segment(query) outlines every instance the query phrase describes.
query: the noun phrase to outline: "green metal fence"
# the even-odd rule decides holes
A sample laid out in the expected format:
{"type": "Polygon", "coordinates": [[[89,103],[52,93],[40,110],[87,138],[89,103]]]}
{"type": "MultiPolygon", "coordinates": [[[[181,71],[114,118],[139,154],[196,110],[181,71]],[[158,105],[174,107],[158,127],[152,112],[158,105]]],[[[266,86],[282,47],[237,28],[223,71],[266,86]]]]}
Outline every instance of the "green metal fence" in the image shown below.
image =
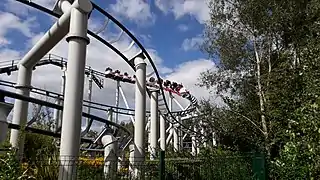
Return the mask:
{"type": "Polygon", "coordinates": [[[165,172],[159,179],[174,180],[182,179],[187,180],[193,180],[191,179],[200,180],[204,179],[207,180],[258,180],[266,180],[267,175],[266,171],[265,162],[265,158],[262,154],[250,153],[249,154],[238,156],[217,156],[209,157],[205,159],[165,159],[165,170],[161,170],[165,172]]]}
{"type": "MultiPolygon", "coordinates": [[[[146,161],[142,163],[137,163],[144,172],[143,177],[147,180],[210,180],[266,180],[267,175],[266,171],[265,158],[262,154],[258,154],[252,153],[239,156],[212,156],[205,159],[176,158],[172,159],[164,157],[164,152],[161,152],[159,160],[153,161],[146,161]]],[[[76,176],[80,180],[91,180],[110,179],[114,180],[123,179],[135,179],[131,170],[129,161],[122,162],[120,166],[112,173],[112,177],[109,177],[104,171],[105,166],[103,157],[98,159],[78,158],[76,176]]],[[[14,170],[14,173],[22,172],[26,175],[34,178],[31,179],[57,179],[58,177],[59,167],[61,162],[57,159],[53,158],[47,158],[49,159],[31,161],[23,163],[19,171],[12,169],[18,165],[16,164],[10,166],[9,161],[5,160],[0,161],[0,175],[6,176],[10,171],[14,170]]]]}

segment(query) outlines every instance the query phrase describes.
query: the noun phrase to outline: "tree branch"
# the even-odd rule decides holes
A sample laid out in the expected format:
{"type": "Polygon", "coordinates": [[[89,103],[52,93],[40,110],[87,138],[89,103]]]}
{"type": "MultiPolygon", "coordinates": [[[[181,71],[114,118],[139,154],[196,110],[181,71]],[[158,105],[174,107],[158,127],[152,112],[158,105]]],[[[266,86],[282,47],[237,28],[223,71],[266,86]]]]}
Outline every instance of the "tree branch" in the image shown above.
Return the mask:
{"type": "Polygon", "coordinates": [[[228,111],[229,111],[240,116],[244,118],[256,127],[262,134],[263,135],[265,135],[265,132],[255,123],[249,118],[246,116],[245,116],[242,114],[229,109],[228,111]]]}

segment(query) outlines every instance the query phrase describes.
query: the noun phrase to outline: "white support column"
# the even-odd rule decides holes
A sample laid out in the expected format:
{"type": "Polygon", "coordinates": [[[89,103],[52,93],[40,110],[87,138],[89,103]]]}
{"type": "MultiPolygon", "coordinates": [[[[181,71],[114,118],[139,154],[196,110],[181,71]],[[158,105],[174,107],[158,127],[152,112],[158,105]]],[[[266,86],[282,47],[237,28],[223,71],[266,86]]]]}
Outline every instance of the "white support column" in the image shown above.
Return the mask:
{"type": "Polygon", "coordinates": [[[102,137],[101,141],[104,147],[104,175],[106,179],[116,179],[117,168],[118,158],[117,160],[118,154],[117,156],[118,144],[117,146],[118,142],[117,139],[111,134],[107,134],[102,137]]]}
{"type": "Polygon", "coordinates": [[[29,69],[32,69],[40,59],[46,55],[56,44],[60,42],[63,37],[67,35],[69,29],[71,12],[70,11],[70,7],[77,7],[81,6],[82,7],[86,2],[82,0],[76,0],[76,2],[71,5],[70,4],[67,0],[61,0],[66,2],[65,3],[67,8],[68,5],[69,9],[65,8],[64,14],[60,17],[54,25],[41,37],[27,54],[19,61],[19,65],[23,65],[25,67],[29,69]]]}
{"type": "MultiPolygon", "coordinates": [[[[91,112],[91,108],[92,94],[93,77],[92,71],[90,67],[89,73],[88,86],[87,96],[88,102],[87,113],[90,114],[91,112]]],[[[90,118],[88,118],[90,117],[86,118],[85,126],[81,131],[81,137],[85,136],[89,131],[92,123],[90,118]]]]}
{"type": "MultiPolygon", "coordinates": [[[[60,114],[60,110],[56,109],[54,109],[53,112],[54,128],[53,129],[54,132],[57,132],[59,128],[59,124],[60,114]]],[[[61,100],[60,96],[57,96],[55,103],[55,104],[59,105],[61,104],[61,100]]]]}
{"type": "MultiPolygon", "coordinates": [[[[197,155],[197,148],[196,135],[194,133],[191,135],[192,147],[192,155],[195,156],[197,155]]],[[[197,129],[194,125],[194,131],[197,132],[197,129]]]]}
{"type": "MultiPolygon", "coordinates": [[[[18,76],[18,78],[16,86],[16,93],[21,95],[28,96],[30,95],[31,84],[32,70],[33,69],[28,69],[25,67],[21,65],[19,65],[18,76]]],[[[14,104],[13,115],[12,123],[15,124],[19,125],[23,128],[26,124],[28,112],[28,102],[16,99],[14,104]]],[[[25,135],[21,133],[20,134],[20,130],[13,129],[11,130],[10,141],[12,147],[18,149],[17,155],[21,158],[22,158],[24,146],[24,143],[25,135]]]]}
{"type": "Polygon", "coordinates": [[[150,127],[151,129],[150,125],[151,127],[150,123],[150,119],[152,118],[148,117],[147,119],[146,128],[145,126],[145,131],[146,131],[148,135],[147,134],[148,138],[148,144],[147,142],[148,151],[151,159],[151,152],[152,154],[151,145],[151,131],[150,127]]]}
{"type": "Polygon", "coordinates": [[[145,132],[146,110],[146,64],[144,60],[144,56],[142,59],[142,53],[141,55],[136,57],[134,60],[136,70],[135,97],[135,113],[134,136],[135,151],[134,156],[134,165],[136,170],[135,174],[135,178],[142,179],[144,178],[144,173],[143,168],[142,166],[145,160],[145,132]]]}
{"type": "Polygon", "coordinates": [[[151,115],[150,119],[151,123],[150,128],[150,160],[154,160],[156,157],[157,151],[156,153],[157,145],[157,129],[159,121],[158,118],[159,117],[158,112],[158,91],[152,91],[151,94],[151,103],[150,101],[151,106],[150,111],[151,111],[151,115]]]}
{"type": "Polygon", "coordinates": [[[130,177],[135,177],[136,172],[135,174],[136,170],[137,172],[135,165],[135,144],[131,144],[130,146],[129,144],[129,171],[130,177]]]}
{"type": "Polygon", "coordinates": [[[178,138],[179,140],[178,133],[178,129],[177,131],[178,125],[179,124],[175,124],[173,130],[174,130],[173,133],[173,142],[174,152],[178,152],[180,148],[179,147],[179,142],[178,138]]]}
{"type": "MultiPolygon", "coordinates": [[[[126,98],[121,86],[120,84],[119,90],[121,94],[123,100],[127,109],[130,109],[129,105],[126,98]]],[[[135,120],[134,122],[134,117],[130,115],[129,117],[130,117],[132,123],[134,124],[135,120]]]]}
{"type": "MultiPolygon", "coordinates": [[[[169,111],[172,112],[173,108],[173,97],[171,92],[169,92],[169,111]]],[[[174,132],[174,125],[173,123],[170,130],[170,134],[172,134],[173,136],[174,132]]],[[[170,145],[173,145],[174,140],[172,139],[174,138],[170,138],[170,142],[169,140],[170,145]]]]}
{"type": "Polygon", "coordinates": [[[168,136],[166,140],[166,144],[168,145],[172,140],[173,134],[174,133],[170,131],[168,136]]]}
{"type": "Polygon", "coordinates": [[[201,134],[204,136],[201,137],[201,141],[202,143],[204,148],[208,147],[207,146],[207,140],[205,139],[206,137],[205,138],[206,134],[205,127],[205,123],[202,121],[200,122],[201,126],[201,134]]]}
{"type": "MultiPolygon", "coordinates": [[[[174,123],[173,143],[174,141],[174,151],[177,152],[181,150],[181,147],[180,147],[182,143],[181,142],[180,128],[180,124],[176,123],[175,125],[174,123]]],[[[181,121],[179,117],[176,117],[176,118],[181,124],[181,121]]]]}
{"type": "MultiPolygon", "coordinates": [[[[54,130],[55,132],[57,131],[60,126],[61,128],[62,122],[62,111],[60,110],[54,109],[53,115],[53,119],[55,120],[54,130]]],[[[63,67],[63,73],[61,79],[61,89],[60,91],[62,95],[62,97],[57,97],[56,104],[61,105],[63,105],[63,99],[65,88],[65,78],[66,74],[65,70],[66,71],[65,67],[63,67]]]]}
{"type": "Polygon", "coordinates": [[[79,8],[71,8],[70,27],[69,34],[67,38],[68,44],[69,42],[68,64],[65,93],[63,117],[64,120],[62,124],[60,152],[60,159],[59,180],[70,179],[76,179],[76,162],[78,159],[80,144],[81,123],[82,115],[82,108],[84,85],[84,81],[87,46],[89,42],[89,38],[87,37],[88,15],[92,8],[92,3],[88,0],[77,0],[73,3],[78,4],[79,8]]]}
{"type": "MultiPolygon", "coordinates": [[[[64,66],[62,71],[63,71],[62,79],[61,84],[61,92],[64,98],[65,93],[66,77],[66,67],[64,66]]],[[[62,127],[63,115],[62,111],[60,111],[59,116],[59,120],[58,127],[62,127]]],[[[64,101],[63,99],[60,103],[60,105],[63,105],[64,101]]]]}
{"type": "Polygon", "coordinates": [[[163,116],[161,114],[160,116],[160,149],[163,151],[165,151],[166,147],[166,133],[165,124],[165,120],[163,116]]]}
{"type": "MultiPolygon", "coordinates": [[[[90,101],[91,103],[92,97],[92,92],[93,76],[91,69],[90,71],[88,83],[88,97],[89,105],[88,103],[89,107],[91,105],[90,101]]],[[[87,112],[89,114],[91,113],[91,109],[92,108],[88,107],[87,112]]],[[[87,118],[87,125],[90,120],[90,118],[87,118]]]]}
{"type": "Polygon", "coordinates": [[[201,139],[200,138],[196,138],[196,148],[197,146],[196,151],[197,156],[200,152],[200,145],[201,139]]]}
{"type": "MultiPolygon", "coordinates": [[[[119,99],[120,101],[119,96],[120,91],[119,90],[120,86],[120,82],[118,79],[116,87],[116,97],[115,95],[116,101],[115,106],[118,108],[119,106],[119,99]]],[[[119,119],[118,109],[116,111],[115,122],[118,123],[119,119]]]]}

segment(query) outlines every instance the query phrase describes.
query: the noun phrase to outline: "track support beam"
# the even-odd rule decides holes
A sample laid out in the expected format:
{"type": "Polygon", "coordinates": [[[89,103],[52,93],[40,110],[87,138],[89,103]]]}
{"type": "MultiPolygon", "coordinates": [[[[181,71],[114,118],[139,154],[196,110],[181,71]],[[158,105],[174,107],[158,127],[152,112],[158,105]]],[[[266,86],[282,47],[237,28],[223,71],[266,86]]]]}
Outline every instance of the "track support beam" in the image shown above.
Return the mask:
{"type": "Polygon", "coordinates": [[[150,131],[150,160],[156,160],[154,159],[158,156],[156,155],[157,149],[157,142],[158,136],[157,138],[158,130],[159,119],[158,108],[158,91],[152,91],[151,94],[151,105],[150,110],[151,108],[150,131]]]}
{"type": "Polygon", "coordinates": [[[71,7],[70,26],[69,34],[67,40],[69,44],[68,63],[66,82],[65,93],[63,117],[61,135],[60,158],[59,180],[70,179],[76,179],[76,163],[78,159],[80,144],[81,123],[82,115],[81,117],[84,86],[84,82],[86,58],[87,44],[89,44],[89,38],[87,37],[88,15],[92,9],[92,3],[88,0],[77,0],[72,4],[78,4],[80,8],[75,8],[71,7]]]}
{"type": "Polygon", "coordinates": [[[135,95],[135,113],[134,136],[134,154],[133,152],[134,157],[133,159],[131,158],[133,165],[133,169],[135,178],[140,179],[144,179],[144,173],[143,164],[145,160],[145,132],[146,110],[146,64],[144,60],[145,58],[143,54],[139,54],[134,60],[136,72],[135,95]]]}

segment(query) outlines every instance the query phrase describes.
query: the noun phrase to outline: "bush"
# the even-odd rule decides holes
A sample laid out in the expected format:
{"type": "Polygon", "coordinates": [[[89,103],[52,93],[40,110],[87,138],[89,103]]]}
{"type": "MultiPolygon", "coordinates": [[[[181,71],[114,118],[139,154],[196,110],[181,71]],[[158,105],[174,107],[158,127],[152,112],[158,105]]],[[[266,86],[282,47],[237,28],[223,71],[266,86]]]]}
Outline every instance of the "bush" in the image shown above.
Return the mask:
{"type": "Polygon", "coordinates": [[[17,158],[15,151],[7,151],[9,152],[0,155],[0,179],[3,180],[14,180],[18,179],[25,180],[32,179],[36,179],[35,177],[28,175],[29,168],[23,168],[17,158]]]}

